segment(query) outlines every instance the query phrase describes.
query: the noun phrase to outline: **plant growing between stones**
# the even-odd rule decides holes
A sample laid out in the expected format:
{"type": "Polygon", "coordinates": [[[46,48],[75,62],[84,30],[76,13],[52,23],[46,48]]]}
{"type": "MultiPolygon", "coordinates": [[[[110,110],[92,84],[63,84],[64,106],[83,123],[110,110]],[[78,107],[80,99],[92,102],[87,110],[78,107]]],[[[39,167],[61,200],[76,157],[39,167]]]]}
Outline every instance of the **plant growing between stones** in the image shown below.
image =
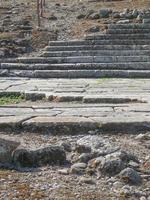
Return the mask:
{"type": "Polygon", "coordinates": [[[25,98],[24,95],[8,95],[10,94],[6,95],[0,96],[0,105],[10,104],[14,104],[22,102],[25,98]]]}

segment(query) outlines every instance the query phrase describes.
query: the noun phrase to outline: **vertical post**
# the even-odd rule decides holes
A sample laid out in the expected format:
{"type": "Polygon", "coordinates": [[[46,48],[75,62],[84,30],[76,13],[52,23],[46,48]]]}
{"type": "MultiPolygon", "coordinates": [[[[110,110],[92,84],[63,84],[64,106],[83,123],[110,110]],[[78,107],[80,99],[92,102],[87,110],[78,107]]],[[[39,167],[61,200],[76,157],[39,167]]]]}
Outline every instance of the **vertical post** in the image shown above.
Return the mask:
{"type": "Polygon", "coordinates": [[[43,17],[43,0],[40,0],[40,17],[43,17]]]}
{"type": "Polygon", "coordinates": [[[38,22],[38,26],[39,28],[41,24],[40,15],[40,5],[39,0],[37,0],[37,18],[38,22]]]}
{"type": "Polygon", "coordinates": [[[46,4],[46,2],[47,1],[43,0],[43,4],[44,8],[46,4]]]}
{"type": "Polygon", "coordinates": [[[15,6],[16,2],[17,1],[13,0],[13,6],[15,6]]]}

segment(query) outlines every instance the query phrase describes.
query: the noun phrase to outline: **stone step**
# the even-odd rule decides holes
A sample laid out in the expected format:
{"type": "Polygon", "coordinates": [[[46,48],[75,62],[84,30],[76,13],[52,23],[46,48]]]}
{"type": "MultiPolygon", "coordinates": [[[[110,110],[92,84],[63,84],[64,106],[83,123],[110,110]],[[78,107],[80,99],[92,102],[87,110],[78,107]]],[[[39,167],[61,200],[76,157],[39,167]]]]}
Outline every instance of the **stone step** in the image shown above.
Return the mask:
{"type": "Polygon", "coordinates": [[[104,133],[102,132],[113,133],[119,133],[117,132],[126,133],[138,133],[150,131],[150,116],[145,114],[134,113],[122,114],[124,113],[119,114],[109,113],[110,114],[103,116],[95,117],[73,116],[40,116],[28,118],[23,115],[17,116],[0,117],[0,131],[3,131],[20,133],[20,131],[25,132],[32,133],[49,134],[60,135],[64,134],[68,135],[85,134],[92,132],[97,132],[104,133]]]}
{"type": "Polygon", "coordinates": [[[146,24],[150,24],[150,18],[148,19],[143,19],[143,23],[146,24]]]}
{"type": "MultiPolygon", "coordinates": [[[[141,56],[83,56],[65,57],[29,57],[23,57],[16,59],[16,63],[28,63],[35,64],[39,63],[40,64],[45,63],[50,64],[73,63],[71,64],[78,63],[119,63],[117,62],[122,63],[127,62],[125,63],[132,62],[150,62],[150,56],[146,56],[145,55],[141,56]]],[[[3,66],[3,64],[0,65],[3,66]]]]}
{"type": "Polygon", "coordinates": [[[93,63],[69,63],[51,64],[47,64],[43,63],[35,64],[15,63],[1,63],[0,69],[3,70],[52,70],[50,71],[57,70],[93,70],[103,70],[101,69],[112,70],[116,69],[125,70],[150,70],[150,62],[136,62],[112,63],[97,63],[91,62],[93,63]]]}
{"type": "Polygon", "coordinates": [[[0,76],[3,77],[19,77],[38,78],[150,78],[150,70],[0,70],[0,76]]]}
{"type": "Polygon", "coordinates": [[[116,39],[112,40],[78,40],[62,41],[50,41],[49,44],[50,47],[55,46],[64,46],[65,49],[65,46],[73,46],[90,45],[150,45],[150,41],[149,39],[145,40],[131,40],[127,39],[125,40],[116,39]]]}
{"type": "Polygon", "coordinates": [[[85,39],[86,40],[107,40],[111,39],[109,40],[116,39],[120,39],[127,40],[125,39],[134,40],[139,40],[143,39],[142,40],[146,39],[150,39],[150,34],[140,33],[142,34],[138,33],[134,33],[136,34],[91,34],[86,36],[85,39]]]}
{"type": "Polygon", "coordinates": [[[143,19],[150,19],[150,13],[146,13],[145,15],[144,13],[143,19]]]}
{"type": "Polygon", "coordinates": [[[106,33],[111,34],[127,34],[140,33],[144,33],[147,34],[145,33],[149,34],[150,33],[150,29],[109,29],[111,28],[107,29],[106,33]]]}
{"type": "Polygon", "coordinates": [[[150,29],[150,24],[144,24],[140,23],[142,24],[136,23],[138,24],[109,24],[108,28],[111,29],[116,29],[114,30],[119,29],[150,29]]]}
{"type": "Polygon", "coordinates": [[[131,45],[133,44],[127,45],[113,45],[107,44],[109,45],[80,45],[76,46],[78,45],[72,46],[49,46],[45,47],[44,51],[73,51],[90,50],[122,50],[120,51],[125,50],[150,50],[150,45],[146,44],[140,45],[131,45]]]}
{"type": "MultiPolygon", "coordinates": [[[[121,50],[123,51],[117,50],[90,50],[84,51],[84,50],[82,51],[56,51],[48,52],[50,51],[45,51],[40,54],[41,57],[63,57],[80,56],[90,56],[88,55],[93,56],[135,56],[146,55],[150,55],[150,50],[121,50]]],[[[7,59],[6,62],[8,62],[7,59]]]]}

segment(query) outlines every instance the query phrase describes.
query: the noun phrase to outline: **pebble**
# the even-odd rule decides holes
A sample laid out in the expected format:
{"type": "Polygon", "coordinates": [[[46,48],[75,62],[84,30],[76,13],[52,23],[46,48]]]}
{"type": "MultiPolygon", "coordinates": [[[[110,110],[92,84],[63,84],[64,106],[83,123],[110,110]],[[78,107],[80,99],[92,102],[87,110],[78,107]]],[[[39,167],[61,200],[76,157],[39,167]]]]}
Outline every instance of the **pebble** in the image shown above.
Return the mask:
{"type": "Polygon", "coordinates": [[[121,179],[122,180],[126,183],[127,183],[131,184],[136,185],[140,184],[142,180],[141,181],[141,177],[138,173],[138,172],[131,168],[127,168],[123,170],[122,170],[119,175],[121,179]]]}
{"type": "Polygon", "coordinates": [[[64,175],[68,175],[69,173],[69,169],[60,169],[62,170],[58,170],[59,174],[64,175]]]}
{"type": "Polygon", "coordinates": [[[143,196],[139,199],[142,200],[147,200],[146,197],[143,196]]]}
{"type": "Polygon", "coordinates": [[[95,183],[94,179],[86,177],[81,177],[79,181],[79,183],[92,184],[96,184],[96,181],[95,183]]]}
{"type": "Polygon", "coordinates": [[[76,163],[72,165],[70,169],[70,173],[75,174],[82,174],[85,170],[87,166],[87,164],[83,163],[76,163]]]}

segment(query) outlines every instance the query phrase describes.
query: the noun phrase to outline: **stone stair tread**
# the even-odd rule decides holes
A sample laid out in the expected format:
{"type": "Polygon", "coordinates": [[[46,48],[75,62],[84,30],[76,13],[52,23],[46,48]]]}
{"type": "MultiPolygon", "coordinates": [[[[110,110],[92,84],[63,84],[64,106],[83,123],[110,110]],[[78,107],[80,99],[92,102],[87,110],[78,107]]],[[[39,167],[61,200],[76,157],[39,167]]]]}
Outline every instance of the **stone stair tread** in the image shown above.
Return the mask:
{"type": "Polygon", "coordinates": [[[122,62],[104,63],[97,63],[91,62],[93,63],[61,63],[56,64],[40,63],[35,64],[21,63],[1,63],[0,69],[2,70],[7,69],[14,70],[12,69],[27,70],[48,70],[52,71],[57,70],[93,70],[99,69],[113,70],[117,69],[132,70],[150,70],[150,62],[122,62]]]}
{"type": "Polygon", "coordinates": [[[20,131],[20,129],[23,131],[40,133],[59,134],[59,135],[66,134],[86,134],[91,131],[98,131],[103,132],[107,131],[112,132],[116,132],[120,131],[123,133],[136,133],[141,131],[145,131],[145,132],[150,130],[150,117],[145,114],[141,114],[139,115],[130,113],[129,112],[127,116],[125,113],[120,114],[116,113],[116,114],[111,113],[113,114],[110,115],[110,112],[108,115],[96,117],[92,117],[76,116],[43,116],[31,117],[28,119],[21,116],[17,117],[11,116],[13,117],[1,117],[0,120],[0,129],[2,130],[13,131],[15,130],[20,131]]]}
{"type": "Polygon", "coordinates": [[[123,51],[117,50],[88,50],[90,51],[86,50],[82,50],[78,51],[54,51],[52,52],[48,51],[44,51],[39,55],[42,57],[61,57],[78,56],[89,56],[87,55],[95,56],[99,56],[103,55],[105,56],[109,55],[122,56],[120,55],[125,56],[123,55],[131,56],[146,55],[150,55],[150,50],[121,50],[123,51]]]}
{"type": "Polygon", "coordinates": [[[0,60],[0,77],[19,77],[42,78],[87,78],[112,77],[139,78],[141,77],[150,78],[150,34],[150,26],[143,24],[111,24],[113,25],[108,25],[108,29],[103,32],[103,33],[96,35],[95,34],[87,36],[83,40],[57,41],[50,41],[48,46],[41,51],[38,56],[32,57],[21,57],[14,59],[10,59],[0,60]]]}
{"type": "Polygon", "coordinates": [[[118,45],[120,44],[114,45],[114,44],[112,45],[108,44],[106,45],[86,45],[70,46],[49,46],[45,47],[44,52],[45,50],[48,51],[71,51],[88,50],[150,50],[150,46],[149,44],[133,45],[130,44],[126,45],[118,45]]]}
{"type": "MultiPolygon", "coordinates": [[[[111,55],[107,56],[103,55],[103,56],[100,55],[96,56],[92,56],[88,55],[89,56],[77,56],[59,57],[25,57],[17,58],[15,62],[18,63],[39,63],[43,64],[50,63],[48,64],[71,63],[108,63],[129,62],[148,62],[150,61],[150,57],[148,55],[136,56],[137,55],[126,56],[118,55],[120,56],[111,55]]],[[[12,61],[11,63],[13,64],[12,61]]],[[[3,65],[2,63],[1,65],[3,65]]]]}
{"type": "Polygon", "coordinates": [[[79,40],[75,41],[77,40],[69,41],[53,41],[49,42],[49,47],[54,46],[68,46],[72,45],[73,47],[73,45],[77,46],[86,45],[111,45],[109,44],[118,45],[116,44],[121,45],[145,45],[150,44],[150,40],[148,39],[142,39],[138,40],[134,39],[122,39],[124,40],[116,39],[110,39],[104,40],[105,39],[101,40],[79,40]]]}
{"type": "Polygon", "coordinates": [[[135,39],[133,40],[138,39],[136,40],[141,39],[149,39],[150,37],[150,35],[146,33],[135,33],[127,34],[129,33],[115,34],[111,34],[107,33],[107,34],[102,33],[100,34],[87,34],[89,35],[85,36],[85,40],[102,40],[107,39],[105,40],[111,39],[109,40],[116,39],[128,39],[132,40],[135,39]]]}
{"type": "Polygon", "coordinates": [[[150,25],[139,23],[135,24],[133,23],[131,24],[109,24],[108,27],[110,29],[135,29],[133,28],[138,29],[150,29],[150,25]]]}
{"type": "Polygon", "coordinates": [[[109,70],[0,70],[0,76],[5,77],[20,77],[39,78],[150,78],[150,70],[111,70],[107,69],[109,70]]]}

